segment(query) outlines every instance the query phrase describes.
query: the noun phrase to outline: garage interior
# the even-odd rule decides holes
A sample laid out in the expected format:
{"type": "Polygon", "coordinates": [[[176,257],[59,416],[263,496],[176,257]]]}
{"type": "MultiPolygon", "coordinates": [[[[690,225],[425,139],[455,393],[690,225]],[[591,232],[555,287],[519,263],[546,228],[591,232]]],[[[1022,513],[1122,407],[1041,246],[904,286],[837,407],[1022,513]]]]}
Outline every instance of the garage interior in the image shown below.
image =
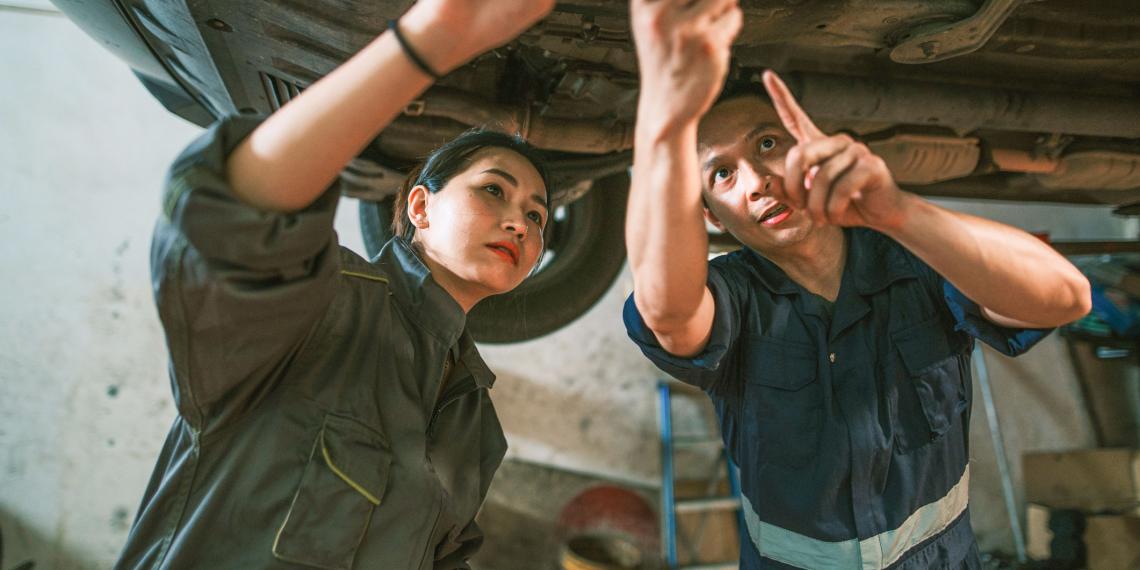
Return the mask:
{"type": "MultiPolygon", "coordinates": [[[[0,570],[110,568],[120,551],[173,415],[163,338],[152,300],[147,263],[150,234],[160,207],[159,190],[169,162],[201,129],[163,109],[123,64],[44,0],[0,1],[0,186],[7,196],[0,214],[0,487],[0,570]]],[[[484,570],[665,568],[670,544],[682,567],[734,568],[739,524],[708,398],[670,385],[627,338],[619,316],[632,282],[624,270],[596,305],[570,325],[534,340],[480,347],[498,377],[492,394],[511,447],[478,519],[488,538],[471,567],[484,570]],[[663,438],[662,401],[671,392],[671,438],[663,438]],[[663,493],[667,463],[675,483],[663,493]],[[675,512],[675,532],[668,532],[668,514],[675,512]],[[677,442],[671,453],[662,452],[665,440],[677,442]]],[[[941,205],[1015,225],[1052,241],[1088,274],[1096,289],[1093,316],[1051,335],[1025,356],[1012,360],[983,347],[975,361],[970,454],[972,523],[989,568],[1140,568],[1140,282],[1140,221],[1114,206],[938,199],[941,205]]],[[[337,229],[343,244],[365,255],[355,199],[345,197],[338,212],[337,229]]],[[[1139,92],[1125,113],[1140,114],[1139,92]]],[[[1134,183],[1103,192],[1140,190],[1134,183]]],[[[891,153],[892,138],[876,150],[891,153]]]]}

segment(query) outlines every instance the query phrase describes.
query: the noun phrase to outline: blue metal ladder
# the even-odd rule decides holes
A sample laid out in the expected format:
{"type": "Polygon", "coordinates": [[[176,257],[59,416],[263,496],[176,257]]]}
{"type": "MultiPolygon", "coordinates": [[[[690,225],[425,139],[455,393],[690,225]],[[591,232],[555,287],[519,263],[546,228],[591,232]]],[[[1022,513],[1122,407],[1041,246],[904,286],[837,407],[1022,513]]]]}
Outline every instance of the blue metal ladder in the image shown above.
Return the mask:
{"type": "Polygon", "coordinates": [[[665,561],[669,570],[734,570],[738,568],[738,561],[728,562],[679,566],[677,550],[677,514],[684,513],[735,510],[737,515],[738,536],[744,540],[744,527],[739,476],[720,438],[699,437],[695,438],[675,437],[673,432],[672,401],[674,395],[705,397],[699,389],[671,380],[658,381],[659,411],[659,433],[661,445],[662,483],[661,494],[662,532],[665,561]],[[729,484],[730,496],[676,500],[675,495],[675,465],[674,448],[694,445],[719,445],[729,484]]]}

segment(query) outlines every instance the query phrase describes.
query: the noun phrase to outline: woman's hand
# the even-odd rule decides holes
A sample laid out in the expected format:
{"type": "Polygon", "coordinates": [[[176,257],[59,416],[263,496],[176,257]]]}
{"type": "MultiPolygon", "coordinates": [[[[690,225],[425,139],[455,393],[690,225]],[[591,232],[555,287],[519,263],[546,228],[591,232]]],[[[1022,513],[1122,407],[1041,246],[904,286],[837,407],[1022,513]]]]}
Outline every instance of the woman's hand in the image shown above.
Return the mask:
{"type": "Polygon", "coordinates": [[[555,0],[420,0],[399,20],[400,28],[416,51],[437,73],[445,74],[487,51],[509,42],[547,15],[555,5],[555,0]]]}
{"type": "Polygon", "coordinates": [[[638,108],[639,126],[655,132],[657,136],[666,136],[687,125],[694,125],[711,106],[721,89],[728,69],[731,46],[742,25],[742,13],[736,0],[632,0],[631,5],[631,18],[641,77],[641,95],[638,108]]]}

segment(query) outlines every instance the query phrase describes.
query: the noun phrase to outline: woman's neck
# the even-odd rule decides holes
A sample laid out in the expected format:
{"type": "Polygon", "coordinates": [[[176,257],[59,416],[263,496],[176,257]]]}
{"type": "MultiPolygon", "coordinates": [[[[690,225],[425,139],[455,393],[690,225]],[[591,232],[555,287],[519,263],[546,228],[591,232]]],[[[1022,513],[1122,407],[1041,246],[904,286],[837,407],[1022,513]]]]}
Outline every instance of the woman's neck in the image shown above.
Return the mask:
{"type": "Polygon", "coordinates": [[[477,291],[473,291],[470,283],[457,275],[440,261],[417,240],[412,239],[410,246],[413,251],[430,271],[430,277],[446,292],[456,301],[465,314],[469,313],[472,307],[488,295],[477,291]]]}

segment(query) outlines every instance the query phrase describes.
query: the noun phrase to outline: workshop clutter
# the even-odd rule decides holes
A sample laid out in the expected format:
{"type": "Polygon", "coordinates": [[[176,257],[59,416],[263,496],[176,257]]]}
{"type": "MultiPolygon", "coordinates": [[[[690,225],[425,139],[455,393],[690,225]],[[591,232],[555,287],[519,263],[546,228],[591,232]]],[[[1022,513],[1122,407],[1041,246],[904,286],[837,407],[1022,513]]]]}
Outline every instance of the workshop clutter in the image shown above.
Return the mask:
{"type": "Polygon", "coordinates": [[[1132,253],[1101,256],[1074,261],[1089,280],[1092,287],[1092,310],[1088,316],[1070,325],[1065,329],[1094,336],[1133,339],[1140,338],[1140,256],[1132,253]]]}
{"type": "Polygon", "coordinates": [[[1026,551],[1030,559],[1049,562],[1043,567],[1054,569],[1085,568],[1092,570],[1140,569],[1140,349],[1140,256],[1124,254],[1084,259],[1076,263],[1092,283],[1092,310],[1088,316],[1064,328],[1063,333],[1067,341],[1085,404],[1095,432],[1098,448],[1091,449],[1027,453],[1023,455],[1027,530],[1026,551]]]}
{"type": "Polygon", "coordinates": [[[1065,327],[1064,332],[1096,436],[1098,447],[1121,447],[1140,448],[1140,359],[1136,344],[1140,338],[1140,257],[1133,255],[1113,255],[1084,260],[1078,264],[1092,284],[1092,310],[1088,316],[1065,327]]]}
{"type": "Polygon", "coordinates": [[[1050,562],[1049,568],[1086,568],[1093,570],[1140,569],[1140,451],[1128,448],[1107,448],[1059,452],[1029,453],[1022,456],[1027,512],[1027,553],[1031,559],[1050,562]]]}
{"type": "Polygon", "coordinates": [[[1098,446],[1140,448],[1140,373],[1136,340],[1105,337],[1101,338],[1070,332],[1066,334],[1070,352],[1077,374],[1079,386],[1090,417],[1098,446]]]}

